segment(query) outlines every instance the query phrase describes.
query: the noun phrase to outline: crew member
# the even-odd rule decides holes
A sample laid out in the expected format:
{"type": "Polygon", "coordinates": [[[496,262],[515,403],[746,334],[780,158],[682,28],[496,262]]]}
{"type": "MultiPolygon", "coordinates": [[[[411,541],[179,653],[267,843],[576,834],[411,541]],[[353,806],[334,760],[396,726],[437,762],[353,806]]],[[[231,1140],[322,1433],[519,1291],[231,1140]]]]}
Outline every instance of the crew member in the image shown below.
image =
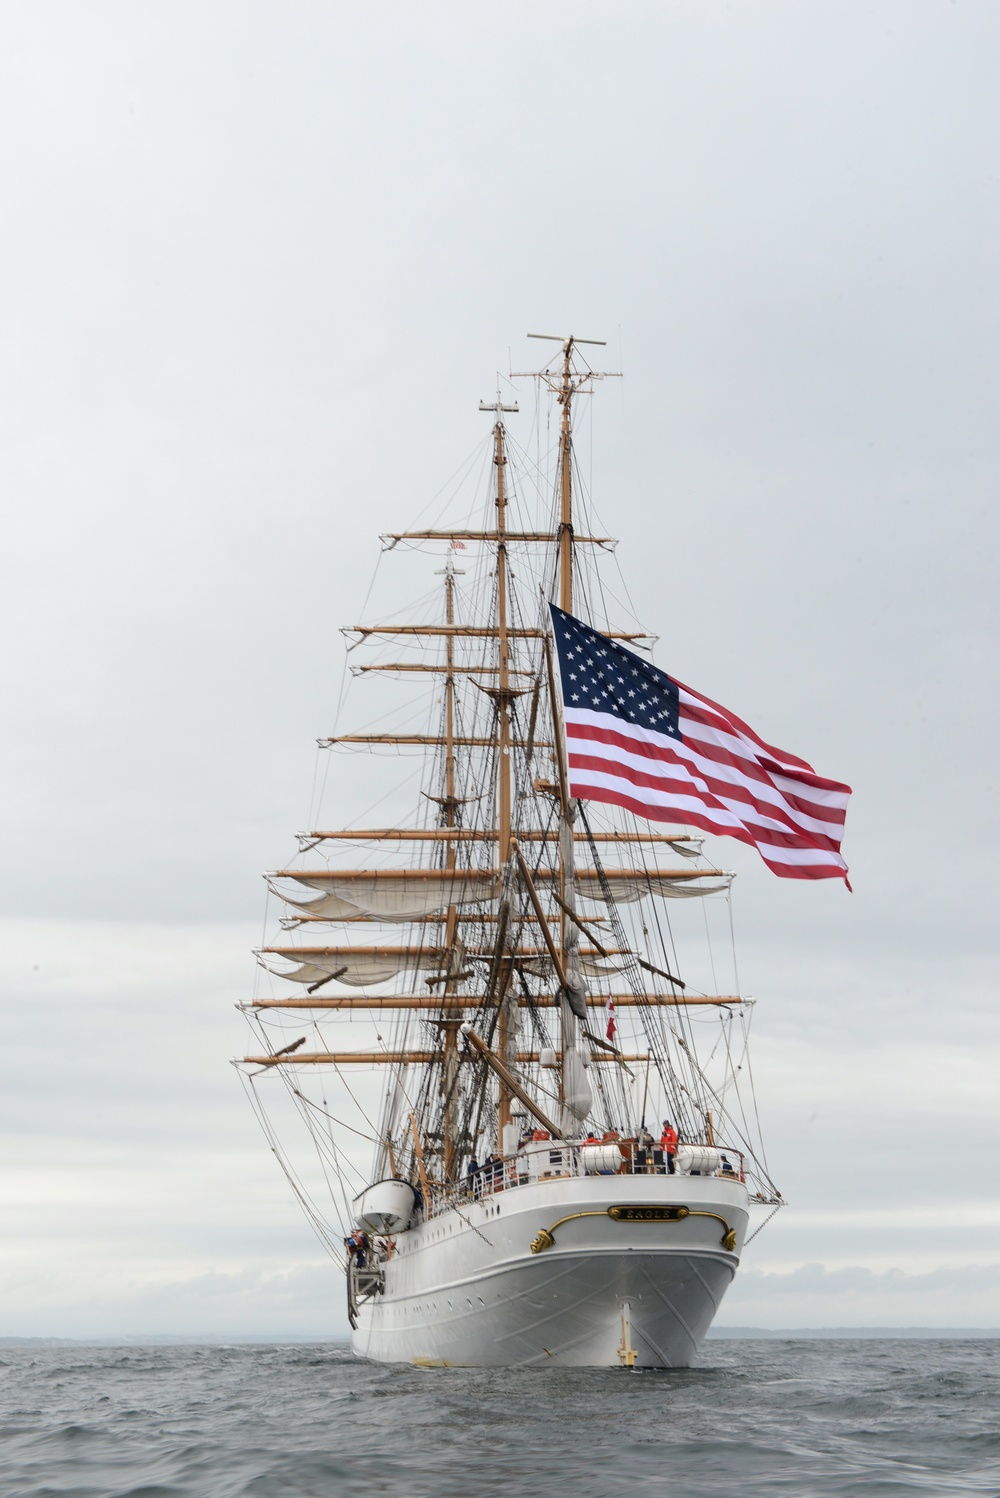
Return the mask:
{"type": "Polygon", "coordinates": [[[675,1159],[678,1143],[678,1136],[676,1131],[668,1120],[663,1120],[663,1130],[660,1143],[664,1153],[669,1174],[675,1174],[675,1159]]]}

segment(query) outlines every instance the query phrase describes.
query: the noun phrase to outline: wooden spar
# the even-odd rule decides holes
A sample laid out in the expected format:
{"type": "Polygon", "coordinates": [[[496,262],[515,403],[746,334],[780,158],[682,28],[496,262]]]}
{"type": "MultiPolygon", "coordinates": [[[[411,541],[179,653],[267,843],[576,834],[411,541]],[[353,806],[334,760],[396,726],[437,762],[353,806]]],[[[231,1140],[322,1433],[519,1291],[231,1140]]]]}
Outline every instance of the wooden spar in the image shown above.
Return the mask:
{"type": "MultiPolygon", "coordinates": [[[[365,637],[374,636],[389,636],[452,637],[460,639],[496,639],[497,629],[461,625],[421,625],[342,626],[341,633],[346,635],[355,634],[365,637]]],[[[507,632],[510,638],[527,639],[545,639],[545,632],[539,629],[510,627],[507,632]]],[[[624,641],[636,641],[652,639],[650,635],[640,632],[603,632],[605,638],[624,641]]]]}
{"type": "MultiPolygon", "coordinates": [[[[385,733],[381,734],[354,734],[324,737],[318,741],[320,745],[327,746],[339,744],[417,746],[441,746],[446,742],[442,737],[434,735],[385,733]]],[[[455,735],[454,742],[456,746],[467,747],[493,748],[496,740],[490,738],[455,735]]],[[[513,747],[527,748],[526,741],[512,740],[513,747]]],[[[551,744],[537,741],[535,748],[551,748],[551,744]]],[[[324,836],[331,834],[318,834],[324,836]]]]}
{"type": "MultiPolygon", "coordinates": [[[[256,949],[263,953],[294,958],[298,957],[309,958],[319,956],[336,959],[357,957],[372,958],[385,957],[393,959],[419,958],[422,967],[444,962],[448,955],[448,947],[398,946],[364,946],[314,945],[310,946],[272,945],[256,949]]],[[[552,953],[547,943],[544,947],[519,948],[515,956],[532,962],[552,953]]],[[[631,951],[615,948],[593,954],[584,948],[584,956],[599,955],[620,958],[634,957],[631,951]]],[[[493,947],[472,947],[465,950],[468,957],[486,958],[493,955],[493,947]]]]}
{"type": "Polygon", "coordinates": [[[566,973],[561,954],[553,938],[542,908],[540,899],[520,850],[515,842],[513,846],[520,872],[529,894],[537,919],[542,930],[543,937],[558,978],[561,987],[566,988],[566,973]]]}
{"type": "MultiPolygon", "coordinates": [[[[417,841],[496,841],[499,835],[498,829],[458,828],[403,828],[351,829],[320,831],[299,834],[303,839],[372,841],[380,840],[417,841]]],[[[594,843],[620,843],[673,844],[690,842],[693,838],[684,834],[657,834],[610,831],[591,833],[594,843]]],[[[530,830],[518,829],[519,842],[558,842],[558,832],[547,829],[530,830]]],[[[575,833],[575,842],[588,842],[587,833],[575,833]]],[[[483,738],[482,745],[493,745],[496,740],[483,738]]],[[[453,743],[458,744],[463,741],[455,737],[453,743]]],[[[440,739],[433,742],[443,744],[447,741],[440,739]]],[[[547,747],[536,743],[536,747],[547,747]]]]}
{"type": "MultiPolygon", "coordinates": [[[[402,533],[383,533],[380,538],[384,542],[395,543],[402,540],[441,540],[446,541],[471,540],[495,544],[499,538],[496,531],[477,531],[465,529],[431,530],[402,533]]],[[[561,540],[559,532],[524,531],[507,533],[506,540],[512,543],[549,543],[561,540]]],[[[605,546],[617,546],[617,537],[581,535],[572,537],[575,543],[605,546]]]]}
{"type": "MultiPolygon", "coordinates": [[[[354,1052],[323,1051],[316,1053],[298,1053],[287,1055],[243,1056],[241,1064],[266,1066],[281,1065],[358,1065],[371,1066],[383,1064],[401,1066],[433,1064],[443,1059],[442,1051],[354,1052]]],[[[503,1067],[502,1079],[514,1095],[527,1103],[527,1095],[493,1051],[482,1058],[496,1070],[498,1065],[503,1067]]],[[[647,1053],[595,1054],[588,1059],[593,1063],[609,1063],[623,1060],[629,1062],[645,1062],[648,1058],[647,1053]]],[[[537,1064],[541,1053],[537,1051],[517,1052],[517,1064],[537,1064]]],[[[459,1053],[458,1060],[468,1063],[476,1058],[459,1053]]]]}
{"type": "Polygon", "coordinates": [[[579,917],[576,913],[559,895],[552,891],[552,898],[561,911],[593,944],[598,953],[605,957],[610,956],[608,952],[589,928],[589,923],[579,917]]]}
{"type": "MultiPolygon", "coordinates": [[[[546,636],[544,644],[549,691],[550,708],[552,715],[554,739],[557,751],[556,758],[562,819],[569,819],[570,805],[568,764],[565,741],[558,705],[560,698],[557,694],[553,657],[550,639],[546,636]]],[[[570,831],[574,841],[582,841],[586,835],[570,831]]],[[[554,835],[559,841],[559,833],[554,835]]]]}
{"type": "MultiPolygon", "coordinates": [[[[442,879],[442,870],[421,868],[340,870],[331,868],[315,869],[283,869],[272,871],[264,877],[305,882],[319,881],[336,884],[360,880],[369,881],[405,881],[438,880],[442,879]]],[[[607,880],[623,879],[635,883],[665,879],[685,881],[731,877],[730,872],[718,869],[692,868],[650,868],[639,871],[634,869],[609,867],[601,871],[607,880]]],[[[497,882],[502,871],[495,869],[463,869],[457,876],[457,882],[465,885],[481,882],[497,882]]],[[[598,869],[583,867],[576,870],[576,880],[596,880],[600,877],[598,869]]],[[[557,879],[556,872],[546,868],[538,868],[535,876],[538,883],[557,879]]]]}
{"type": "MultiPolygon", "coordinates": [[[[287,929],[313,924],[327,926],[380,925],[385,924],[384,919],[376,915],[360,915],[329,917],[300,914],[283,918],[287,929]]],[[[456,923],[470,925],[488,925],[496,922],[498,918],[495,911],[475,911],[471,913],[459,910],[456,915],[456,923]]],[[[438,911],[425,915],[408,916],[405,925],[428,926],[445,924],[448,918],[446,913],[438,911]]],[[[534,914],[520,913],[517,919],[519,924],[535,924],[534,914]]],[[[405,924],[400,921],[391,924],[405,924]]]]}
{"type": "Polygon", "coordinates": [[[460,1164],[459,1140],[455,1117],[456,1086],[458,1074],[457,1065],[460,1060],[457,1043],[457,1034],[462,1022],[460,1017],[438,1019],[437,1024],[443,1035],[444,1049],[442,1061],[441,1087],[444,1094],[442,1129],[444,1148],[444,1172],[446,1181],[454,1179],[460,1164]]]}
{"type": "Polygon", "coordinates": [[[528,722],[525,746],[525,757],[530,764],[533,760],[535,752],[538,711],[541,691],[541,674],[537,673],[532,690],[528,716],[528,722]]]}
{"type": "Polygon", "coordinates": [[[646,1117],[646,1110],[648,1095],[649,1074],[650,1060],[647,1060],[646,1066],[643,1095],[641,1114],[641,1129],[645,1129],[646,1117]]]}
{"type": "MultiPolygon", "coordinates": [[[[430,663],[422,664],[410,663],[390,663],[386,664],[361,664],[351,668],[358,673],[377,672],[417,672],[438,673],[448,670],[447,666],[430,663]]],[[[498,668],[493,666],[455,665],[450,669],[457,673],[472,675],[492,675],[497,673],[498,668]]],[[[512,670],[510,674],[520,676],[532,676],[533,672],[526,670],[512,670]]]]}
{"type": "Polygon", "coordinates": [[[424,1201],[429,1203],[430,1199],[428,1181],[425,1166],[422,1146],[414,1112],[410,1111],[409,1116],[414,1144],[414,1148],[424,1201]]]}
{"type": "MultiPolygon", "coordinates": [[[[370,998],[354,996],[303,997],[252,1000],[250,1009],[279,1009],[370,1010],[374,1013],[399,1010],[433,1013],[474,1011],[480,1007],[479,996],[450,995],[443,999],[431,999],[416,995],[395,995],[370,998]]],[[[614,993],[615,1010],[633,1007],[674,1007],[707,1006],[723,1007],[742,1004],[746,1001],[739,995],[682,996],[649,994],[639,995],[614,993]]],[[[518,1008],[558,1008],[558,1000],[554,995],[527,998],[518,995],[518,1008]]],[[[588,994],[586,1002],[590,1008],[604,1009],[607,994],[588,994]]]]}
{"type": "MultiPolygon", "coordinates": [[[[563,912],[572,922],[592,943],[597,952],[604,957],[612,955],[604,947],[590,929],[590,922],[581,918],[563,902],[553,890],[552,897],[563,912]]],[[[636,956],[637,963],[645,969],[663,978],[682,989],[686,987],[684,982],[664,969],[657,967],[640,957],[636,956]]]]}
{"type": "MultiPolygon", "coordinates": [[[[464,1032],[466,1040],[509,1090],[513,1096],[517,1097],[539,1122],[555,1137],[561,1137],[561,1132],[541,1108],[513,1076],[505,1065],[491,1050],[484,1040],[471,1027],[464,1032]]],[[[502,1150],[502,1137],[499,1143],[502,1150]]]]}

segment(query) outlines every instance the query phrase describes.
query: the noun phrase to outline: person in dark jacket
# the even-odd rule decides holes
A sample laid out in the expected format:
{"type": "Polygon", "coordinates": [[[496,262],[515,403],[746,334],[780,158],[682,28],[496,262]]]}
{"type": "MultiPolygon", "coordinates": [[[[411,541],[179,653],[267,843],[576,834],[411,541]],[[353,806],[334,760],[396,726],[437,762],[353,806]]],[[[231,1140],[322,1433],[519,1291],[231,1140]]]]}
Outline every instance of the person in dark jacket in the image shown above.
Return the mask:
{"type": "Polygon", "coordinates": [[[367,1235],[359,1229],[355,1229],[345,1241],[348,1254],[358,1268],[364,1268],[367,1262],[368,1242],[367,1235]]]}

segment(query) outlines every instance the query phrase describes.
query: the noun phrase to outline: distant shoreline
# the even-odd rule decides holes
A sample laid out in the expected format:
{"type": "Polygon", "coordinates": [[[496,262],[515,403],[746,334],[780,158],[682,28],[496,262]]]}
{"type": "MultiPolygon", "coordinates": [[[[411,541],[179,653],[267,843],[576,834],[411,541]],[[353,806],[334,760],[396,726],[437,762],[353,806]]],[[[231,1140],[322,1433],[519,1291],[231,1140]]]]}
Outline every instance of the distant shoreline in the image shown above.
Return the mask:
{"type": "Polygon", "coordinates": [[[862,1339],[896,1340],[905,1339],[1000,1339],[1000,1328],[912,1327],[772,1328],[715,1326],[709,1329],[706,1339],[762,1339],[777,1340],[800,1339],[810,1340],[827,1339],[855,1340],[862,1339]]]}
{"type": "MultiPolygon", "coordinates": [[[[345,1334],[307,1337],[297,1333],[282,1336],[269,1334],[204,1335],[125,1334],[87,1337],[0,1336],[0,1347],[33,1349],[95,1346],[140,1348],[145,1347],[319,1345],[348,1348],[349,1342],[345,1334]]],[[[707,1340],[977,1340],[1000,1338],[1000,1328],[940,1327],[863,1327],[775,1328],[714,1326],[707,1333],[707,1340]]]]}

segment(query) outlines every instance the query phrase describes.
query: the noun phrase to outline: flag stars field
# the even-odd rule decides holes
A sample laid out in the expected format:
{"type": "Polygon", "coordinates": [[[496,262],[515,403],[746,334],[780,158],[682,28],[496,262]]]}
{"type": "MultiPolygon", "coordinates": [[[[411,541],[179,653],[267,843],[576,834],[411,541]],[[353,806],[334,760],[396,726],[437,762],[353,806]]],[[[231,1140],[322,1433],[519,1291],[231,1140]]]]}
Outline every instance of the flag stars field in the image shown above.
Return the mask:
{"type": "Polygon", "coordinates": [[[680,683],[553,605],[551,613],[558,657],[572,796],[621,806],[653,821],[671,822],[734,837],[755,847],[774,874],[791,878],[847,878],[847,866],[840,851],[850,787],[821,777],[805,761],[767,744],[732,713],[680,683]],[[627,677],[638,683],[626,693],[613,691],[614,679],[623,684],[627,677]]]}

